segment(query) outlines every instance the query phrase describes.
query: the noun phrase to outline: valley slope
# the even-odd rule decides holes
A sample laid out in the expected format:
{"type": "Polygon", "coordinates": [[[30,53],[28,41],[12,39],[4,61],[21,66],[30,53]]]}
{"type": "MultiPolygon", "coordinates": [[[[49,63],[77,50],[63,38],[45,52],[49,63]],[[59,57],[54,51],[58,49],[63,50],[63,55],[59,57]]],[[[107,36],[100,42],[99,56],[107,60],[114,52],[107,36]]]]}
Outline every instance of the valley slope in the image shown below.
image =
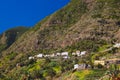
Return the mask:
{"type": "MultiPolygon", "coordinates": [[[[43,70],[44,75],[41,75],[45,77],[49,74],[50,76],[49,71],[51,71],[51,67],[47,68],[53,64],[54,64],[53,62],[49,63],[49,59],[42,60],[30,61],[28,59],[29,56],[33,56],[39,53],[48,54],[49,54],[66,51],[70,53],[71,53],[77,50],[83,51],[87,51],[89,53],[97,53],[102,46],[107,45],[112,45],[115,43],[119,43],[120,41],[120,36],[119,38],[120,32],[120,0],[71,0],[70,3],[61,9],[50,15],[38,23],[32,28],[26,30],[21,30],[23,34],[22,35],[20,31],[20,36],[18,37],[16,33],[16,29],[15,35],[14,39],[13,37],[6,39],[6,32],[5,34],[4,32],[2,36],[0,36],[0,45],[4,44],[6,45],[6,40],[9,41],[7,47],[3,45],[3,48],[0,47],[1,51],[2,49],[1,55],[2,53],[0,60],[0,76],[12,76],[14,79],[16,76],[9,73],[13,73],[17,71],[17,77],[20,73],[24,74],[28,74],[28,72],[31,72],[32,78],[33,76],[37,79],[37,77],[36,77],[37,73],[42,74],[38,72],[43,70]],[[24,65],[24,66],[17,68],[16,67],[17,63],[24,65]],[[39,71],[35,72],[37,68],[39,71]],[[49,69],[47,73],[46,69],[49,69]],[[45,65],[42,64],[44,63],[45,65]]],[[[14,35],[12,30],[12,33],[8,33],[8,35],[14,35]]],[[[63,64],[62,62],[58,65],[65,65],[63,60],[63,64]]],[[[61,69],[61,73],[62,71],[61,67],[57,66],[57,69],[60,69],[61,69]]],[[[70,64],[69,60],[68,63],[66,60],[66,63],[70,64]]],[[[88,58],[84,58],[88,60],[90,59],[88,58]]],[[[24,75],[20,75],[21,78],[24,75]]],[[[70,60],[72,64],[73,61],[70,60]]],[[[57,70],[56,69],[56,74],[57,72],[57,70]]],[[[55,63],[55,64],[59,64],[57,63],[55,63]]],[[[52,77],[54,77],[53,74],[52,77]]]]}

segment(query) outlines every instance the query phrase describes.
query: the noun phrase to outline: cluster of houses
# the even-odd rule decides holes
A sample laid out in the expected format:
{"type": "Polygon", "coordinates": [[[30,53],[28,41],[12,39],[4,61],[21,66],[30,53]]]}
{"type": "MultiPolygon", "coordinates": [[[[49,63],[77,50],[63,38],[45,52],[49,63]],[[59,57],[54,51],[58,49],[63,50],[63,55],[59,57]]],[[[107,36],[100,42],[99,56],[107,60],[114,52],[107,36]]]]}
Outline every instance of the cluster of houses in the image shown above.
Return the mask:
{"type": "MultiPolygon", "coordinates": [[[[103,60],[96,60],[94,61],[94,65],[98,65],[99,64],[109,69],[111,67],[109,66],[113,64],[120,65],[120,59],[116,58],[115,59],[111,59],[103,60]]],[[[87,69],[91,69],[91,65],[84,63],[82,64],[75,64],[74,66],[74,70],[80,70],[87,69]]]]}
{"type": "Polygon", "coordinates": [[[79,52],[81,51],[75,51],[77,52],[73,52],[72,55],[75,56],[81,56],[86,55],[87,52],[85,51],[79,52]]]}
{"type": "Polygon", "coordinates": [[[115,59],[111,59],[103,60],[96,60],[94,61],[94,65],[96,65],[100,64],[105,67],[108,68],[109,68],[111,64],[120,64],[120,59],[116,58],[115,59]]]}
{"type": "MultiPolygon", "coordinates": [[[[50,54],[45,54],[47,55],[42,54],[42,53],[34,56],[30,56],[29,59],[30,60],[31,59],[40,58],[51,57],[49,58],[60,57],[60,56],[65,59],[71,58],[68,56],[71,55],[67,52],[60,52],[62,53],[50,54]]],[[[79,52],[81,51],[77,51],[70,54],[73,56],[82,56],[86,55],[87,51],[85,51],[79,52]]]]}
{"type": "MultiPolygon", "coordinates": [[[[61,57],[65,59],[67,59],[71,57],[68,55],[77,56],[79,57],[80,55],[80,57],[86,55],[87,53],[87,51],[81,51],[81,53],[78,49],[77,51],[70,54],[68,52],[64,52],[53,54],[45,54],[47,55],[40,53],[42,54],[40,54],[33,56],[29,57],[29,61],[30,59],[41,58],[46,58],[47,57],[52,58],[57,57],[61,57]]],[[[107,67],[108,69],[110,65],[113,64],[120,64],[120,59],[109,59],[107,60],[96,60],[94,61],[94,65],[95,65],[102,64],[100,65],[107,67]]],[[[83,63],[84,64],[75,64],[74,66],[74,70],[75,70],[78,69],[76,70],[86,69],[90,69],[91,67],[91,65],[83,63]]],[[[109,49],[116,48],[120,48],[120,43],[117,43],[113,45],[114,46],[109,49]]]]}
{"type": "MultiPolygon", "coordinates": [[[[108,68],[109,68],[111,64],[120,64],[120,59],[114,58],[114,59],[100,60],[96,60],[94,61],[94,65],[96,65],[100,64],[105,67],[108,68]]],[[[91,65],[83,63],[84,64],[75,64],[74,66],[74,70],[79,70],[86,69],[90,69],[91,67],[91,65]]],[[[76,51],[76,53],[72,53],[72,55],[75,55],[80,56],[85,54],[87,52],[84,51],[80,53],[82,54],[79,54],[79,51],[76,51]]],[[[108,49],[109,50],[111,50],[113,48],[120,48],[120,43],[117,43],[113,45],[114,46],[108,49]]]]}

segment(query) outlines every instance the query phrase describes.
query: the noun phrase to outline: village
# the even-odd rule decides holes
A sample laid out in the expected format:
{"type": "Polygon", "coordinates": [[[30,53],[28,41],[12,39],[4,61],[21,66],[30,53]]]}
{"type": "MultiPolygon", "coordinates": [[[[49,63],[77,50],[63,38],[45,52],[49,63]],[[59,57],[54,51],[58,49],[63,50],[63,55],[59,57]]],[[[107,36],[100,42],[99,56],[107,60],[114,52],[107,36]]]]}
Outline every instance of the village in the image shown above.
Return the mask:
{"type": "MultiPolygon", "coordinates": [[[[49,55],[45,55],[41,53],[37,55],[29,57],[29,59],[40,58],[44,58],[49,57],[50,58],[63,57],[61,58],[66,59],[70,58],[69,55],[71,55],[67,52],[61,52],[63,53],[58,53],[49,55]]],[[[81,57],[87,54],[87,51],[81,51],[83,52],[77,51],[73,53],[72,52],[72,56],[76,56],[81,57]]]]}
{"type": "MultiPolygon", "coordinates": [[[[34,59],[40,59],[49,58],[55,60],[59,59],[60,58],[65,59],[63,60],[71,59],[73,57],[77,57],[77,59],[81,59],[88,55],[89,53],[86,51],[81,51],[77,50],[76,52],[70,53],[66,51],[67,52],[63,52],[59,53],[59,52],[55,54],[46,54],[46,55],[42,53],[39,54],[34,56],[31,56],[28,58],[29,60],[34,59]]],[[[118,58],[113,58],[115,59],[110,59],[98,60],[94,60],[93,65],[95,66],[100,65],[108,69],[109,69],[111,64],[120,64],[120,59],[118,58]]],[[[83,63],[78,64],[80,63],[76,64],[74,64],[73,70],[79,70],[86,69],[90,69],[93,67],[89,64],[83,63]]],[[[120,48],[120,43],[116,43],[116,44],[109,48],[101,52],[104,52],[112,50],[114,48],[120,48]]]]}

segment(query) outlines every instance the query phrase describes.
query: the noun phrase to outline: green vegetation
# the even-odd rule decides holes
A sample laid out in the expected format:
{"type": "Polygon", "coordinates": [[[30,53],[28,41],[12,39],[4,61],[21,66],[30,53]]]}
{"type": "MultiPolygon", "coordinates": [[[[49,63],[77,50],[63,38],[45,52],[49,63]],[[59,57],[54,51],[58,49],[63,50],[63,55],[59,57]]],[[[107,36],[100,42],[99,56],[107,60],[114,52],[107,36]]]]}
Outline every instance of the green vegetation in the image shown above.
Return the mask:
{"type": "MultiPolygon", "coordinates": [[[[51,15],[50,15],[38,23],[32,28],[29,29],[24,27],[19,27],[8,30],[0,36],[0,76],[1,80],[38,80],[36,79],[45,80],[56,80],[61,78],[62,76],[62,80],[68,80],[66,79],[77,80],[90,80],[99,79],[104,76],[106,72],[108,69],[103,66],[100,63],[96,66],[94,66],[94,60],[109,59],[112,57],[115,58],[117,57],[120,58],[120,54],[116,54],[120,52],[119,48],[113,48],[109,51],[108,49],[113,46],[113,43],[120,42],[120,37],[119,39],[120,31],[120,9],[119,11],[120,4],[120,0],[71,0],[71,1],[68,5],[51,15]],[[47,58],[37,59],[37,58],[29,60],[29,56],[34,56],[40,53],[47,54],[51,54],[55,53],[60,52],[60,53],[66,51],[70,53],[77,51],[77,50],[82,51],[87,51],[86,55],[81,57],[73,56],[70,54],[68,55],[72,58],[64,60],[62,57],[56,58],[47,58]],[[91,69],[81,70],[73,70],[74,66],[74,64],[83,64],[83,63],[91,65],[91,69]]],[[[109,74],[114,74],[118,73],[119,74],[119,72],[118,67],[116,71],[115,65],[114,67],[113,65],[109,74]]],[[[119,77],[119,75],[116,75],[113,77],[119,77]]],[[[119,67],[119,65],[116,66],[119,67]]]]}
{"type": "Polygon", "coordinates": [[[78,71],[74,73],[76,77],[77,80],[90,80],[99,79],[100,77],[104,75],[105,71],[106,70],[81,70],[83,71],[78,71]]]}
{"type": "Polygon", "coordinates": [[[17,28],[13,28],[6,31],[2,34],[0,36],[0,52],[10,47],[22,34],[26,32],[29,28],[25,27],[15,27],[17,28]]]}
{"type": "Polygon", "coordinates": [[[0,52],[4,50],[6,47],[6,45],[1,44],[0,47],[0,52]]]}
{"type": "Polygon", "coordinates": [[[120,7],[119,2],[120,4],[120,1],[118,0],[97,0],[97,4],[95,8],[95,12],[92,13],[95,14],[91,17],[96,18],[108,18],[111,19],[109,18],[120,20],[119,16],[120,18],[118,7],[120,7]],[[107,8],[109,9],[106,9],[107,8]],[[104,10],[105,9],[107,10],[104,10]]]}

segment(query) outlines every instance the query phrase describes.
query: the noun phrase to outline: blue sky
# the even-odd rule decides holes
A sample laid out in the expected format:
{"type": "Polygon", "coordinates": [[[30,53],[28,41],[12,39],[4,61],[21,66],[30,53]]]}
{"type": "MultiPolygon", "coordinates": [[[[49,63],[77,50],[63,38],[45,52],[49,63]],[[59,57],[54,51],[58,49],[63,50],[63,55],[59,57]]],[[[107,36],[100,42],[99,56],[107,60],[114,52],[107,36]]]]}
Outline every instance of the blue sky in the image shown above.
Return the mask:
{"type": "Polygon", "coordinates": [[[33,26],[38,22],[44,18],[44,17],[53,13],[57,10],[61,8],[67,4],[70,0],[0,0],[0,33],[10,28],[18,26],[33,26]]]}

